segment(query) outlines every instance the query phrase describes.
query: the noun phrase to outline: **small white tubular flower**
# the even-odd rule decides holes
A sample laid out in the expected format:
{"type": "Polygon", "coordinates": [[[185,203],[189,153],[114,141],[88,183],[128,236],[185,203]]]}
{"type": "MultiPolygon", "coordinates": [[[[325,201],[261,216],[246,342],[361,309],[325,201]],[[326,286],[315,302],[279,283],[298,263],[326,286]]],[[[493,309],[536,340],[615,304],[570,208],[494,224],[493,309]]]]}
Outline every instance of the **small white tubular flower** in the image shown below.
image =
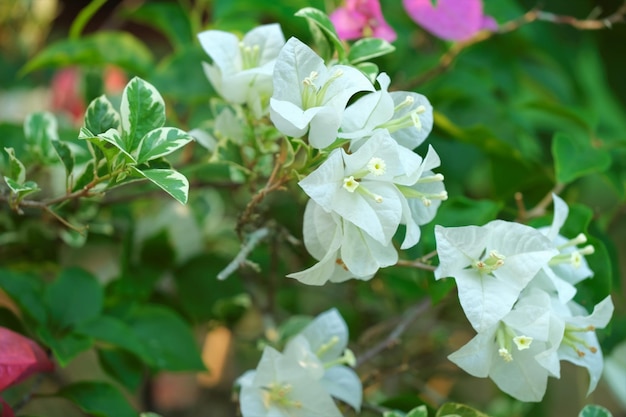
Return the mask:
{"type": "Polygon", "coordinates": [[[439,174],[435,174],[432,170],[440,165],[440,160],[437,154],[430,145],[427,154],[420,167],[421,174],[416,183],[408,187],[400,187],[400,190],[407,199],[408,205],[408,215],[403,223],[407,226],[406,236],[401,248],[404,249],[414,246],[419,241],[421,233],[419,226],[426,224],[433,220],[442,201],[447,200],[447,194],[443,182],[443,175],[439,174]]]}
{"type": "Polygon", "coordinates": [[[346,109],[342,123],[340,138],[351,139],[350,149],[353,151],[359,148],[376,129],[386,129],[399,144],[409,149],[414,149],[425,140],[432,129],[433,123],[432,107],[427,99],[422,95],[412,92],[395,92],[391,93],[387,92],[390,82],[389,76],[385,73],[381,73],[377,79],[380,90],[364,95],[346,109]]]}
{"type": "Polygon", "coordinates": [[[279,25],[274,24],[260,26],[250,31],[240,41],[234,34],[216,30],[210,30],[199,33],[198,37],[202,47],[212,60],[211,64],[204,64],[205,73],[216,90],[226,101],[236,104],[248,103],[252,107],[258,109],[262,101],[267,102],[272,93],[272,74],[275,60],[284,44],[285,40],[279,25]]]}
{"type": "Polygon", "coordinates": [[[480,332],[498,323],[512,308],[522,291],[537,273],[557,252],[545,236],[531,227],[515,223],[495,220],[482,227],[474,226],[448,228],[435,226],[435,235],[440,263],[435,273],[435,278],[454,277],[457,285],[460,303],[469,321],[476,331],[480,332]]]}
{"type": "Polygon", "coordinates": [[[311,255],[320,262],[305,270],[287,275],[307,285],[322,285],[329,281],[334,282],[342,282],[352,278],[366,280],[371,279],[379,268],[390,266],[397,263],[398,255],[392,244],[382,245],[336,214],[327,212],[313,200],[309,200],[305,210],[303,230],[304,244],[311,255]]]}
{"type": "MultiPolygon", "coordinates": [[[[346,221],[353,224],[382,245],[387,246],[390,242],[399,225],[403,222],[404,212],[408,207],[406,200],[396,185],[411,186],[419,179],[422,160],[418,155],[407,149],[399,146],[384,130],[380,130],[358,150],[352,154],[347,154],[341,148],[333,151],[325,162],[308,176],[298,183],[306,193],[327,212],[336,213],[346,221]],[[372,173],[372,160],[379,167],[372,173]]],[[[344,236],[351,233],[346,229],[344,236]]],[[[343,246],[341,250],[349,250],[343,246]]]]}
{"type": "Polygon", "coordinates": [[[245,373],[238,381],[241,388],[240,397],[240,406],[243,417],[343,417],[327,390],[322,385],[319,380],[313,377],[308,369],[303,368],[298,362],[296,354],[284,355],[270,347],[266,347],[256,370],[245,373]]]}
{"type": "Polygon", "coordinates": [[[558,350],[558,355],[561,360],[565,360],[588,369],[590,380],[587,394],[594,391],[602,374],[603,364],[603,356],[594,330],[604,328],[610,321],[614,308],[611,298],[608,296],[595,306],[593,311],[589,316],[583,307],[572,301],[565,306],[554,305],[557,314],[565,323],[565,329],[563,338],[558,350]]]}
{"type": "Polygon", "coordinates": [[[270,112],[271,120],[279,131],[288,136],[297,137],[304,136],[308,131],[308,140],[312,147],[324,149],[335,141],[345,107],[351,96],[360,91],[373,91],[373,86],[366,76],[355,68],[343,65],[336,65],[327,69],[323,60],[305,44],[295,38],[290,38],[278,55],[273,74],[274,93],[270,101],[270,112]]]}
{"type": "MultiPolygon", "coordinates": [[[[553,193],[554,213],[554,218],[551,226],[539,229],[543,233],[552,241],[554,246],[559,250],[559,254],[551,260],[549,267],[555,275],[548,275],[554,281],[558,279],[563,280],[571,285],[575,285],[585,279],[592,277],[593,273],[586,262],[584,255],[593,253],[593,246],[587,245],[579,249],[578,245],[586,244],[587,240],[584,234],[580,234],[572,239],[568,239],[559,234],[559,232],[566,220],[569,213],[569,209],[566,203],[559,197],[553,193]]],[[[574,297],[567,298],[568,294],[558,294],[562,302],[567,302],[574,297]]],[[[554,282],[556,288],[564,285],[558,282],[554,282]]]]}
{"type": "Polygon", "coordinates": [[[556,357],[551,338],[553,334],[562,334],[563,326],[556,322],[551,321],[551,309],[550,298],[547,293],[537,290],[529,293],[518,302],[513,310],[506,315],[503,320],[480,332],[464,346],[449,356],[449,359],[467,372],[477,377],[490,377],[500,389],[521,401],[540,401],[545,393],[548,377],[555,374],[546,368],[538,358],[544,356],[547,352],[556,357]]]}

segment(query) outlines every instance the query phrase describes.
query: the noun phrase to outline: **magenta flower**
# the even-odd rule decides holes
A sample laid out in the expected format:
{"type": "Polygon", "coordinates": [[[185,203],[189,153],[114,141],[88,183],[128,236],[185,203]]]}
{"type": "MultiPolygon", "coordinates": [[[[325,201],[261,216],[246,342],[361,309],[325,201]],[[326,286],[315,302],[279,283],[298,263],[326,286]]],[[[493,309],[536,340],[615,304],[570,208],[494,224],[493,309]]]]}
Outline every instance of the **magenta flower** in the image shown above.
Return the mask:
{"type": "Polygon", "coordinates": [[[427,31],[444,40],[459,41],[467,40],[481,30],[497,30],[498,24],[492,17],[484,15],[482,0],[437,0],[436,6],[433,6],[432,0],[403,0],[404,7],[410,17],[427,31]]]}
{"type": "Polygon", "coordinates": [[[339,37],[344,40],[348,40],[359,39],[365,37],[372,37],[384,39],[389,42],[393,42],[397,37],[396,33],[387,23],[383,17],[379,1],[377,0],[346,0],[345,6],[337,9],[329,16],[336,29],[339,37]]]}

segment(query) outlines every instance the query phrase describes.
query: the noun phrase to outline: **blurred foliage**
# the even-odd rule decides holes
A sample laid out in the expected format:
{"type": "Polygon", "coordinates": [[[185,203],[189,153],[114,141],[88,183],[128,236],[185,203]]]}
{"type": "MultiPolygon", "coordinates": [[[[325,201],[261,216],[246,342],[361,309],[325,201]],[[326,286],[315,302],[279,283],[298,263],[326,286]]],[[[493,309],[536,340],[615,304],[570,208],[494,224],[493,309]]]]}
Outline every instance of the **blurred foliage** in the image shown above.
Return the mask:
{"type": "MultiPolygon", "coordinates": [[[[234,376],[255,365],[259,354],[256,339],[278,342],[306,323],[305,317],[336,306],[348,322],[357,356],[389,333],[404,311],[428,297],[435,307],[408,328],[401,345],[387,350],[359,370],[364,382],[367,406],[362,415],[380,415],[376,407],[407,416],[428,415],[411,409],[426,403],[436,415],[484,415],[470,408],[445,414],[439,406],[448,398],[503,416],[575,415],[584,404],[565,404],[549,391],[545,406],[524,407],[487,387],[481,395],[467,396],[474,389],[444,358],[470,333],[454,298],[452,280],[435,281],[429,271],[399,267],[383,270],[371,281],[310,288],[284,276],[311,264],[311,259],[300,243],[304,199],[294,183],[266,198],[257,214],[259,224],[272,223],[271,237],[254,250],[247,263],[223,282],[216,278],[241,248],[235,227],[250,198],[264,184],[272,162],[270,150],[261,158],[249,158],[249,149],[232,145],[221,147],[217,156],[195,143],[147,166],[136,171],[176,169],[190,180],[188,206],[179,205],[147,181],[113,189],[101,198],[66,201],[54,208],[68,223],[90,226],[77,234],[47,211],[31,207],[13,211],[3,184],[0,217],[0,326],[20,331],[48,348],[62,367],[86,351],[93,351],[109,382],[82,381],[64,386],[54,394],[68,400],[90,415],[127,416],[137,415],[119,389],[136,397],[141,384],[163,371],[202,371],[198,335],[223,324],[236,334],[234,376]],[[291,317],[286,326],[275,326],[291,317]]],[[[579,301],[589,309],[610,291],[617,307],[613,327],[599,335],[606,353],[625,339],[626,197],[626,86],[624,82],[626,25],[598,31],[585,31],[539,21],[464,48],[447,68],[439,62],[453,46],[415,27],[398,2],[382,2],[386,18],[399,34],[394,53],[372,59],[396,83],[391,89],[411,89],[427,96],[435,110],[435,127],[428,140],[439,153],[450,199],[443,204],[434,221],[423,228],[420,245],[401,255],[413,261],[435,250],[433,226],[481,225],[496,218],[525,220],[516,198],[529,210],[555,187],[570,205],[570,216],[562,232],[568,238],[585,231],[597,252],[587,258],[597,276],[579,285],[579,301]]],[[[17,86],[48,86],[54,71],[71,66],[81,68],[80,88],[85,104],[106,92],[104,73],[111,64],[124,71],[128,79],[138,75],[156,87],[166,102],[166,125],[188,130],[209,126],[221,110],[200,63],[209,60],[194,37],[199,31],[213,28],[242,34],[260,23],[279,21],[285,35],[310,41],[313,37],[297,10],[310,6],[324,10],[334,2],[291,0],[264,2],[249,0],[118,2],[104,6],[71,38],[67,23],[51,21],[59,10],[37,14],[39,2],[53,8],[55,3],[11,0],[0,5],[0,77],[3,96],[17,86]]],[[[89,163],[93,151],[112,164],[106,153],[116,143],[100,138],[98,152],[79,137],[79,128],[57,108],[59,123],[54,149],[38,145],[35,153],[20,121],[0,120],[0,140],[26,168],[26,177],[42,190],[35,197],[52,199],[68,191],[67,174],[74,172],[74,192],[91,183],[98,172],[89,163]]],[[[517,18],[536,4],[527,1],[503,0],[486,3],[486,12],[501,23],[517,18]]],[[[543,9],[584,18],[595,8],[596,2],[545,1],[543,9]]],[[[549,224],[553,214],[544,208],[531,224],[549,224]]],[[[0,169],[5,176],[13,159],[3,150],[0,169]]],[[[602,9],[609,13],[619,7],[619,1],[602,1],[602,9]]],[[[22,181],[20,199],[35,191],[22,181]]],[[[580,416],[606,415],[587,407],[580,416]]],[[[9,390],[4,399],[18,399],[20,390],[9,390]]],[[[115,109],[121,100],[119,92],[109,95],[115,109]]],[[[74,9],[76,5],[65,1],[64,8],[74,9]]]]}

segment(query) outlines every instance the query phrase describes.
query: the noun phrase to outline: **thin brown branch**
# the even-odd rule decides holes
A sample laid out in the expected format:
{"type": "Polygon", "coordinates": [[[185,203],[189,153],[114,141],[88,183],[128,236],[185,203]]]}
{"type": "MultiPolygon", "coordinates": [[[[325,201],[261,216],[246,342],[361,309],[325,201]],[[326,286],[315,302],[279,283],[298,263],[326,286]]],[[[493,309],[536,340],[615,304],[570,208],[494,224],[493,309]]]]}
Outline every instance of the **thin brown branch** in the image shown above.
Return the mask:
{"type": "Polygon", "coordinates": [[[396,264],[396,266],[399,266],[415,268],[430,271],[435,271],[437,267],[429,264],[423,263],[420,259],[412,261],[408,260],[404,260],[400,259],[396,264]]]}
{"type": "Polygon", "coordinates": [[[532,208],[526,211],[523,199],[523,195],[519,192],[515,194],[515,198],[519,213],[516,222],[525,223],[529,220],[543,215],[546,213],[546,209],[552,202],[553,198],[553,194],[559,195],[565,187],[565,184],[558,183],[532,208]]]}
{"type": "Polygon", "coordinates": [[[437,65],[401,86],[402,90],[411,90],[431,80],[437,76],[448,70],[456,58],[467,48],[473,45],[484,41],[496,35],[512,32],[527,24],[537,21],[541,21],[559,24],[568,25],[580,30],[598,30],[612,27],[615,23],[624,23],[626,14],[626,1],[614,13],[602,19],[585,19],[581,20],[571,16],[561,15],[542,11],[537,8],[532,9],[520,17],[504,23],[500,25],[497,31],[489,31],[485,30],[477,33],[471,38],[465,41],[454,43],[451,47],[440,59],[437,65]]]}
{"type": "Polygon", "coordinates": [[[369,361],[383,351],[390,348],[398,343],[399,338],[415,320],[431,307],[431,303],[430,299],[424,299],[409,309],[400,321],[387,337],[359,356],[356,365],[358,367],[369,361]]]}

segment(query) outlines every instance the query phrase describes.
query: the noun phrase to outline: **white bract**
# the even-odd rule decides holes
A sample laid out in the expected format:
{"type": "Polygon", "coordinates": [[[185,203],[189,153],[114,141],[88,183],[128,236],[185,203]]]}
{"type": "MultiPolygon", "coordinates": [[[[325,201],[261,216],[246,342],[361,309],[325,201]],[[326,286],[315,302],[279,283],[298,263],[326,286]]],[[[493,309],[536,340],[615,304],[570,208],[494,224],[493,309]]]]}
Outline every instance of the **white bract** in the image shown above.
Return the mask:
{"type": "Polygon", "coordinates": [[[387,245],[404,219],[410,218],[409,208],[405,197],[396,185],[403,186],[413,186],[421,175],[421,157],[409,150],[400,146],[383,130],[379,130],[377,134],[373,136],[360,148],[352,154],[348,154],[342,149],[334,150],[322,165],[299,183],[307,195],[328,212],[336,213],[346,221],[356,226],[382,245],[387,245]]]}
{"type": "Polygon", "coordinates": [[[249,32],[240,40],[234,34],[217,30],[208,30],[197,35],[203,48],[213,61],[211,64],[203,63],[204,71],[217,92],[227,101],[234,104],[242,104],[247,103],[258,116],[262,114],[273,91],[272,84],[272,74],[276,58],[285,43],[284,37],[278,24],[270,24],[257,27],[249,32]]]}
{"type": "Polygon", "coordinates": [[[495,220],[482,227],[474,226],[447,228],[437,225],[435,229],[437,248],[440,264],[435,272],[435,278],[454,277],[457,284],[460,302],[467,317],[474,329],[480,333],[498,323],[512,308],[521,292],[543,266],[547,264],[558,252],[544,235],[531,227],[515,223],[495,220]]]}
{"type": "Polygon", "coordinates": [[[305,210],[303,230],[304,243],[310,254],[320,262],[305,270],[287,275],[309,285],[322,285],[328,282],[342,282],[352,278],[366,280],[371,278],[378,269],[396,264],[398,259],[397,253],[390,241],[386,246],[380,243],[351,223],[345,220],[335,213],[328,213],[313,200],[309,200],[305,210]]]}
{"type": "Polygon", "coordinates": [[[539,290],[534,290],[526,294],[502,320],[481,331],[467,344],[449,356],[449,359],[470,374],[477,377],[489,377],[505,392],[522,401],[540,401],[545,394],[548,376],[559,377],[559,366],[556,350],[563,336],[564,325],[562,321],[554,319],[552,315],[550,298],[548,294],[539,290]]]}
{"type": "Polygon", "coordinates": [[[387,92],[390,82],[390,77],[385,73],[381,73],[377,79],[380,90],[364,95],[345,109],[339,137],[351,140],[350,149],[355,150],[359,148],[376,129],[386,129],[392,137],[401,145],[409,149],[414,149],[424,141],[432,129],[433,123],[432,107],[426,97],[417,93],[400,91],[391,93],[387,92]]]}
{"type": "Polygon", "coordinates": [[[355,68],[344,65],[337,65],[327,68],[322,59],[311,49],[296,38],[290,38],[280,52],[274,69],[273,78],[274,93],[270,101],[270,117],[277,129],[287,136],[301,137],[308,133],[309,144],[316,148],[326,148],[335,141],[342,119],[342,115],[349,98],[359,91],[373,91],[373,86],[365,75],[355,68]]]}

